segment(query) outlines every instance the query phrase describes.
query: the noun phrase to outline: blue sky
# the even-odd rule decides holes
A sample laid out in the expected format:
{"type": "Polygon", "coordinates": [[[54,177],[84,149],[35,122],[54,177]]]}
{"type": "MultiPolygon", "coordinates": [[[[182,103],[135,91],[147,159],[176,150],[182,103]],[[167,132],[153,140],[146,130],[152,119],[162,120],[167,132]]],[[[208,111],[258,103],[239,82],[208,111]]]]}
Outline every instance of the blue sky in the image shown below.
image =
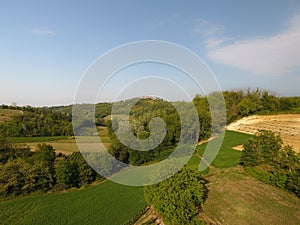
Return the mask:
{"type": "MultiPolygon", "coordinates": [[[[199,55],[208,65],[214,73],[222,89],[251,88],[259,87],[271,90],[282,96],[300,95],[300,1],[295,0],[235,1],[154,1],[20,1],[6,1],[2,0],[0,6],[0,104],[10,104],[15,101],[18,105],[54,105],[71,104],[78,85],[82,76],[94,60],[108,51],[120,45],[141,40],[160,40],[172,42],[184,46],[199,55]]],[[[122,86],[122,80],[115,79],[114,83],[109,85],[118,89],[122,86]]]]}

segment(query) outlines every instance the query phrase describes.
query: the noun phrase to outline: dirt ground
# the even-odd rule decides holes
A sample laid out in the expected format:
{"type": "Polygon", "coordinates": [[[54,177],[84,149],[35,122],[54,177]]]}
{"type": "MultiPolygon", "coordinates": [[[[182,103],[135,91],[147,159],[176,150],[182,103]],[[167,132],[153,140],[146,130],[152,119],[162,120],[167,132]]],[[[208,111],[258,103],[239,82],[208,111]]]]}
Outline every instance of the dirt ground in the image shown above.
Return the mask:
{"type": "Polygon", "coordinates": [[[246,117],[230,124],[227,127],[228,130],[236,131],[245,133],[254,134],[260,129],[270,130],[280,135],[283,140],[284,144],[291,145],[296,152],[300,152],[300,114],[283,114],[279,115],[257,115],[246,117]]]}
{"type": "Polygon", "coordinates": [[[148,206],[145,212],[134,224],[135,225],[165,225],[165,224],[162,219],[160,215],[154,210],[152,206],[148,206]]]}

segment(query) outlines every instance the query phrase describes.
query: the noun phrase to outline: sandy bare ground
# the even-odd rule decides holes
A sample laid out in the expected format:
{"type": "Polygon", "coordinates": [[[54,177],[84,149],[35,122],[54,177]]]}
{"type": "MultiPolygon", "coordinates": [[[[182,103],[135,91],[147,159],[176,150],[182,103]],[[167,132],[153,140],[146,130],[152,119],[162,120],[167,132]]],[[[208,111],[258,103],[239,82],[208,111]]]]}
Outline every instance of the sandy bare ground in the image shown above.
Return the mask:
{"type": "Polygon", "coordinates": [[[296,152],[300,152],[300,114],[281,114],[279,115],[256,115],[243,118],[227,126],[228,131],[229,130],[252,134],[255,134],[259,129],[270,130],[280,135],[283,140],[284,144],[291,145],[296,152]]]}
{"type": "Polygon", "coordinates": [[[143,214],[134,224],[135,225],[147,225],[145,224],[154,225],[165,225],[165,224],[162,219],[160,215],[156,212],[152,206],[148,206],[143,214]]]}

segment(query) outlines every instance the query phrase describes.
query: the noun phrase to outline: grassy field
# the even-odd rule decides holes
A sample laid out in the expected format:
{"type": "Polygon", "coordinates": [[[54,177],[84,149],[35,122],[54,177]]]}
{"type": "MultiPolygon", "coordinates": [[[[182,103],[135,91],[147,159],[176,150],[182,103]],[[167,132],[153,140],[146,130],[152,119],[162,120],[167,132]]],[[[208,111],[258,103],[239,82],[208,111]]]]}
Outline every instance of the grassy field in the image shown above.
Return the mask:
{"type": "Polygon", "coordinates": [[[143,196],[143,189],[140,187],[130,187],[116,184],[109,181],[102,182],[103,183],[87,188],[71,192],[47,194],[25,197],[17,199],[0,202],[0,224],[28,224],[32,225],[37,224],[90,224],[88,225],[97,224],[114,225],[125,224],[140,213],[146,205],[143,196]]]}
{"type": "MultiPolygon", "coordinates": [[[[231,148],[244,143],[248,140],[248,139],[252,137],[252,135],[231,131],[226,131],[224,139],[222,145],[218,154],[214,161],[212,162],[212,166],[218,168],[226,168],[235,166],[239,164],[239,162],[241,155],[241,151],[235,150],[231,148]]],[[[198,153],[202,156],[204,152],[207,145],[207,143],[203,143],[205,144],[200,145],[197,147],[198,153]]],[[[214,139],[210,141],[212,142],[217,141],[214,139]]]]}
{"type": "Polygon", "coordinates": [[[42,142],[57,141],[61,141],[61,140],[65,141],[70,140],[71,142],[74,138],[73,137],[57,136],[53,136],[51,137],[9,137],[8,140],[11,143],[25,143],[42,142]]]}
{"type": "MultiPolygon", "coordinates": [[[[241,151],[238,151],[231,148],[242,144],[247,140],[252,137],[252,135],[231,131],[226,131],[222,145],[218,154],[212,164],[213,167],[220,168],[232,167],[238,165],[241,155],[241,151]]],[[[204,143],[198,146],[197,146],[196,150],[197,152],[192,156],[187,165],[192,168],[197,169],[199,168],[200,158],[203,154],[208,143],[204,143]]],[[[216,140],[211,140],[212,142],[216,140]]]]}
{"type": "Polygon", "coordinates": [[[247,225],[254,224],[275,225],[279,225],[283,224],[288,225],[300,225],[300,199],[284,191],[263,183],[257,180],[246,173],[242,167],[238,166],[233,168],[217,169],[210,172],[206,177],[210,183],[208,184],[209,190],[208,199],[204,204],[201,218],[209,224],[232,224],[247,225]]]}

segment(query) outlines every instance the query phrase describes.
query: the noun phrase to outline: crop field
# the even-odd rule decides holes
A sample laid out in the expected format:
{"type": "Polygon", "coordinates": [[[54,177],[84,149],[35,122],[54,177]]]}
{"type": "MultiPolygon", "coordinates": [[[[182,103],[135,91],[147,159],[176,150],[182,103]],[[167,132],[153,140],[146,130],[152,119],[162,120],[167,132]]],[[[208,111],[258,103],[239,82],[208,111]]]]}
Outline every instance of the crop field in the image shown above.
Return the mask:
{"type": "Polygon", "coordinates": [[[143,210],[146,205],[143,195],[143,187],[132,187],[116,184],[109,181],[104,181],[103,183],[90,187],[79,190],[63,193],[57,193],[37,195],[19,198],[17,199],[0,202],[0,224],[26,224],[30,225],[41,224],[81,224],[85,225],[100,224],[111,225],[126,224],[143,210]]]}
{"type": "Polygon", "coordinates": [[[235,122],[227,126],[227,129],[244,133],[255,134],[259,129],[270,130],[280,135],[283,140],[284,144],[288,144],[292,146],[295,151],[299,152],[300,148],[300,114],[282,114],[280,115],[258,115],[246,117],[235,122]]]}
{"type": "MultiPolygon", "coordinates": [[[[60,153],[60,152],[66,155],[79,151],[76,141],[73,137],[57,136],[53,136],[55,137],[10,137],[9,140],[11,143],[20,144],[24,144],[28,146],[34,151],[37,147],[38,144],[42,144],[44,143],[52,145],[54,148],[56,153],[60,153]]],[[[94,137],[85,136],[81,136],[83,137],[78,137],[77,140],[78,141],[82,143],[83,147],[91,151],[95,150],[95,149],[99,150],[98,138],[96,141],[94,137]]],[[[98,133],[102,143],[106,149],[110,146],[110,139],[108,135],[108,132],[106,127],[102,127],[98,128],[98,133]]]]}

